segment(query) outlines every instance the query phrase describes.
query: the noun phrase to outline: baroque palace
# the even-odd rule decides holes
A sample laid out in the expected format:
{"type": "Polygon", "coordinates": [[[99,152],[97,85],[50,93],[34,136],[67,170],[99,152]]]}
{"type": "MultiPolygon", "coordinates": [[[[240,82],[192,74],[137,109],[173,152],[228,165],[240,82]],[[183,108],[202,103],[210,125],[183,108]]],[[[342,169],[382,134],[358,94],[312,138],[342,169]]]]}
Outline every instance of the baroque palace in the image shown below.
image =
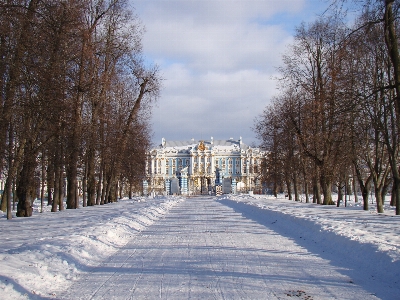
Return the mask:
{"type": "Polygon", "coordinates": [[[228,193],[261,191],[261,185],[259,173],[261,168],[261,161],[266,154],[258,148],[252,148],[242,142],[241,136],[238,140],[229,139],[227,140],[214,140],[212,136],[210,140],[168,141],[163,138],[161,145],[150,151],[146,163],[146,174],[147,178],[144,182],[144,193],[156,195],[165,194],[180,194],[187,195],[221,193],[228,193]]]}

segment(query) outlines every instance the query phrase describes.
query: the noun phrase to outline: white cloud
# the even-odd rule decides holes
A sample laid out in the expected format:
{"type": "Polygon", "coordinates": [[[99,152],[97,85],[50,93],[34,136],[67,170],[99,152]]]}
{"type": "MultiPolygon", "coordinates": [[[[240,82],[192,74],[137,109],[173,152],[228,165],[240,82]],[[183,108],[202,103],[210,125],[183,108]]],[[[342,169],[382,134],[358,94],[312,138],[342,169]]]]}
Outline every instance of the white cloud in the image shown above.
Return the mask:
{"type": "Polygon", "coordinates": [[[144,41],[145,51],[154,57],[158,57],[163,56],[175,61],[184,61],[194,68],[199,70],[212,68],[223,69],[234,69],[246,67],[259,67],[260,64],[266,65],[272,61],[278,60],[284,47],[290,39],[290,35],[280,27],[275,25],[269,26],[262,26],[256,23],[243,23],[239,22],[227,23],[203,23],[193,24],[186,19],[180,20],[173,19],[167,23],[166,20],[162,20],[146,23],[147,33],[144,37],[144,41]]]}
{"type": "MultiPolygon", "coordinates": [[[[180,66],[173,65],[165,70],[165,76],[172,79],[166,79],[164,94],[154,114],[154,130],[169,139],[180,139],[199,138],[203,134],[206,138],[212,135],[221,138],[237,137],[241,135],[252,140],[254,135],[250,130],[255,115],[261,113],[265,105],[275,92],[275,82],[271,79],[272,75],[256,70],[241,70],[234,72],[210,72],[200,75],[191,74],[180,66]]],[[[156,142],[161,138],[158,134],[156,142]]]]}
{"type": "Polygon", "coordinates": [[[292,16],[302,14],[307,2],[303,0],[283,0],[277,1],[257,0],[137,0],[133,3],[146,28],[146,33],[143,40],[145,55],[159,64],[165,80],[158,107],[154,109],[153,119],[155,143],[164,137],[170,140],[174,139],[205,138],[212,136],[222,138],[237,137],[241,134],[246,142],[254,141],[254,134],[251,129],[255,117],[260,114],[276,91],[276,83],[272,80],[286,47],[292,40],[291,32],[286,31],[287,26],[293,21],[292,16]]]}
{"type": "Polygon", "coordinates": [[[186,19],[201,23],[216,23],[239,22],[237,21],[245,22],[253,18],[269,18],[279,12],[286,12],[295,13],[301,10],[304,6],[306,0],[282,0],[278,1],[274,0],[135,0],[133,3],[138,10],[155,19],[162,19],[166,20],[177,19],[186,19]]]}

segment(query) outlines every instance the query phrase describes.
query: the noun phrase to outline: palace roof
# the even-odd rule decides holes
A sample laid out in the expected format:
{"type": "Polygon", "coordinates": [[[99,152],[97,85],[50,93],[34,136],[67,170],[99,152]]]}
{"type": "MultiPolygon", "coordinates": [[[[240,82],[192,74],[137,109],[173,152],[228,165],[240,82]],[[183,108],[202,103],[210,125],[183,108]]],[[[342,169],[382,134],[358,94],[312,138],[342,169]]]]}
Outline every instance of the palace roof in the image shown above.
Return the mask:
{"type": "Polygon", "coordinates": [[[167,150],[168,148],[173,149],[178,151],[185,150],[195,149],[199,149],[200,145],[203,144],[205,148],[210,150],[217,151],[236,151],[245,150],[249,149],[249,146],[243,143],[241,138],[238,140],[231,139],[221,140],[216,140],[212,138],[209,140],[194,140],[194,139],[183,141],[168,141],[163,138],[161,144],[156,148],[163,149],[167,150]]]}

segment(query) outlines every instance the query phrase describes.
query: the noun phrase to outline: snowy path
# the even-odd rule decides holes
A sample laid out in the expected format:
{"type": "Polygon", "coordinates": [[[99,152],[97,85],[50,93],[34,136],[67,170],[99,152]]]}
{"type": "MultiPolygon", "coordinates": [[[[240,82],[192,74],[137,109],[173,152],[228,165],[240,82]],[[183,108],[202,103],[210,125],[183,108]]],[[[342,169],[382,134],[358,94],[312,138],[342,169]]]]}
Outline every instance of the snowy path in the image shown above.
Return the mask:
{"type": "Polygon", "coordinates": [[[106,262],[88,272],[71,286],[68,292],[58,296],[63,299],[289,299],[293,296],[297,299],[377,299],[371,293],[355,283],[336,266],[331,265],[329,261],[301,246],[292,239],[279,234],[270,228],[243,216],[238,210],[231,207],[224,202],[211,198],[189,198],[170,209],[169,213],[145,229],[106,262]]]}

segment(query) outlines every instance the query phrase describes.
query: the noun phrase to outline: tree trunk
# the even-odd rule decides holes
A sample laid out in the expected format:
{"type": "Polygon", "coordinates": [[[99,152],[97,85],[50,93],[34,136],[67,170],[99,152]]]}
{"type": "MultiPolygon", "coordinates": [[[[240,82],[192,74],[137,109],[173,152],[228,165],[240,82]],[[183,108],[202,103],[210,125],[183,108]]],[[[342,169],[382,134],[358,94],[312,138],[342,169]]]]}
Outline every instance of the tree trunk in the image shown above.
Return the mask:
{"type": "MultiPolygon", "coordinates": [[[[16,195],[12,193],[13,191],[13,187],[15,179],[15,175],[17,171],[18,167],[19,156],[21,156],[23,151],[19,151],[19,154],[16,155],[16,159],[11,155],[10,154],[8,163],[9,167],[8,170],[9,168],[7,179],[6,179],[4,191],[2,197],[2,210],[8,212],[7,213],[7,219],[12,219],[11,200],[13,197],[13,201],[16,195]],[[3,210],[3,203],[5,207],[3,210]]],[[[12,147],[13,143],[12,141],[9,147],[12,147]]],[[[12,208],[15,209],[15,203],[12,208]]]]}
{"type": "Polygon", "coordinates": [[[400,181],[396,179],[393,180],[394,192],[393,190],[394,196],[394,203],[396,207],[396,215],[400,215],[400,212],[398,211],[400,199],[400,181]]]}
{"type": "Polygon", "coordinates": [[[363,209],[367,211],[369,210],[369,195],[371,188],[372,174],[369,175],[365,181],[365,183],[364,184],[363,178],[356,162],[353,162],[354,166],[354,167],[358,181],[362,196],[363,200],[363,209]]]}
{"type": "Polygon", "coordinates": [[[343,194],[341,184],[339,181],[338,188],[338,194],[337,207],[341,206],[340,205],[340,202],[343,201],[343,194]]]}
{"type": "Polygon", "coordinates": [[[382,197],[382,187],[380,184],[378,188],[375,184],[375,195],[377,208],[377,212],[379,213],[383,213],[384,211],[382,197]]]}
{"type": "Polygon", "coordinates": [[[395,18],[393,14],[392,6],[395,1],[393,0],[385,0],[384,30],[385,32],[385,41],[388,51],[389,56],[392,63],[393,69],[393,75],[395,83],[396,101],[395,107],[396,111],[397,119],[400,119],[400,61],[398,45],[398,40],[396,34],[395,18]]]}
{"type": "Polygon", "coordinates": [[[57,212],[59,205],[60,202],[62,202],[60,198],[60,189],[62,189],[62,186],[60,186],[61,168],[62,168],[61,163],[61,155],[60,150],[61,146],[58,142],[55,146],[56,147],[56,151],[54,157],[54,183],[53,200],[51,212],[57,212]]]}
{"type": "Polygon", "coordinates": [[[123,195],[123,188],[122,179],[119,183],[119,197],[116,199],[120,198],[118,199],[122,199],[123,195]]]}
{"type": "MultiPolygon", "coordinates": [[[[101,200],[100,204],[103,205],[105,204],[106,200],[107,192],[107,188],[108,184],[107,179],[108,175],[107,177],[106,174],[103,173],[102,191],[101,194],[101,200]]],[[[104,171],[102,172],[105,172],[105,168],[104,171]]]]}
{"type": "Polygon", "coordinates": [[[355,203],[358,203],[357,189],[356,180],[356,176],[353,172],[353,181],[352,179],[353,187],[354,199],[355,203]]]}
{"type": "Polygon", "coordinates": [[[13,206],[13,210],[16,210],[16,207],[15,206],[18,201],[17,197],[16,188],[16,181],[14,177],[14,180],[12,182],[12,192],[13,206]]]}
{"type": "Polygon", "coordinates": [[[45,187],[46,173],[46,169],[44,153],[42,153],[42,161],[41,178],[41,190],[40,194],[41,202],[41,213],[43,213],[44,207],[44,201],[45,187]]]}
{"type": "Polygon", "coordinates": [[[89,149],[87,154],[88,166],[87,177],[88,175],[87,188],[87,192],[88,196],[87,203],[88,206],[92,206],[96,204],[95,199],[96,186],[95,173],[95,162],[94,149],[89,149]]]}
{"type": "MultiPolygon", "coordinates": [[[[8,186],[7,186],[5,191],[7,199],[7,220],[13,219],[12,218],[11,201],[11,196],[13,183],[11,181],[8,186]]],[[[14,205],[15,207],[15,204],[14,205]]]]}
{"type": "Polygon", "coordinates": [[[52,160],[49,159],[48,161],[47,174],[47,188],[48,200],[47,205],[52,205],[53,203],[54,182],[55,179],[54,176],[54,156],[52,160]]]}
{"type": "Polygon", "coordinates": [[[278,194],[278,185],[275,177],[273,184],[273,193],[275,198],[277,198],[278,194]]]}
{"type": "MultiPolygon", "coordinates": [[[[0,207],[1,211],[6,212],[7,210],[7,204],[8,198],[6,193],[4,191],[1,198],[1,205],[0,207]]],[[[6,183],[4,190],[6,190],[7,186],[7,185],[6,183]]],[[[7,180],[6,181],[7,183],[7,180]]]]}
{"type": "Polygon", "coordinates": [[[316,173],[313,177],[313,203],[321,204],[321,187],[319,181],[319,171],[317,167],[316,172],[316,173]]]}
{"type": "Polygon", "coordinates": [[[97,182],[96,203],[98,205],[100,204],[102,199],[101,198],[102,190],[103,172],[103,163],[101,163],[100,167],[98,183],[97,182]]]}
{"type": "Polygon", "coordinates": [[[363,201],[363,210],[368,211],[369,209],[369,198],[370,188],[370,184],[364,186],[363,187],[362,185],[361,190],[363,201]]]}
{"type": "Polygon", "coordinates": [[[390,180],[386,179],[382,189],[382,193],[381,198],[382,196],[382,202],[384,206],[385,202],[385,199],[388,192],[389,188],[392,184],[393,187],[393,183],[392,180],[390,180]]]}
{"type": "MultiPolygon", "coordinates": [[[[8,150],[9,154],[8,161],[8,174],[5,185],[5,191],[2,196],[1,209],[5,213],[8,207],[8,202],[11,201],[12,191],[12,187],[18,168],[19,161],[22,157],[23,153],[23,145],[20,146],[17,154],[13,155],[14,151],[13,152],[14,144],[14,131],[13,126],[11,123],[8,134],[9,141],[8,150]]],[[[9,214],[7,211],[7,216],[11,216],[11,211],[9,214]]]]}
{"type": "Polygon", "coordinates": [[[293,177],[293,183],[294,189],[295,201],[300,201],[298,189],[298,178],[296,172],[293,177]]]}
{"type": "Polygon", "coordinates": [[[118,181],[116,180],[113,186],[113,189],[111,195],[110,201],[111,203],[118,202],[118,181]]]}
{"type": "Polygon", "coordinates": [[[85,207],[87,206],[86,190],[87,186],[87,171],[88,167],[87,164],[87,160],[85,160],[85,165],[84,174],[82,182],[82,206],[85,207]]]}
{"type": "Polygon", "coordinates": [[[73,130],[72,135],[70,138],[68,147],[64,150],[68,150],[68,154],[66,158],[67,168],[67,202],[67,209],[71,209],[75,208],[76,198],[76,191],[75,189],[77,184],[78,164],[80,144],[80,138],[81,116],[80,104],[79,100],[80,98],[78,94],[77,99],[78,103],[73,104],[75,105],[73,116],[75,120],[72,130],[73,130]]]}
{"type": "Polygon", "coordinates": [[[33,200],[33,196],[35,188],[34,181],[34,174],[36,166],[36,155],[32,152],[33,146],[32,141],[30,141],[25,145],[24,158],[22,168],[19,178],[16,191],[18,198],[17,211],[16,215],[19,217],[28,217],[32,216],[33,209],[32,208],[33,200]]]}
{"type": "Polygon", "coordinates": [[[110,193],[111,195],[111,184],[109,180],[107,182],[106,192],[105,195],[104,204],[107,204],[111,198],[110,193]]]}
{"type": "Polygon", "coordinates": [[[77,200],[76,198],[77,190],[76,192],[77,182],[77,170],[76,165],[77,164],[73,163],[71,164],[73,165],[68,167],[67,176],[67,199],[66,203],[67,205],[66,209],[75,209],[77,200]]]}
{"type": "Polygon", "coordinates": [[[75,200],[76,198],[75,205],[75,209],[79,208],[79,201],[80,197],[79,196],[78,181],[76,181],[75,192],[75,200]]]}
{"type": "Polygon", "coordinates": [[[291,182],[288,175],[285,176],[286,181],[285,179],[286,182],[287,190],[288,199],[291,200],[292,200],[292,193],[291,186],[291,182]]]}
{"type": "Polygon", "coordinates": [[[129,199],[132,199],[132,189],[133,185],[132,187],[132,182],[129,182],[129,196],[128,194],[129,199]]]}
{"type": "Polygon", "coordinates": [[[304,187],[305,191],[306,203],[307,203],[311,202],[309,200],[309,198],[308,183],[305,179],[304,187]]]}
{"type": "Polygon", "coordinates": [[[333,204],[332,197],[332,184],[328,178],[324,175],[322,175],[321,178],[321,185],[323,192],[324,199],[323,201],[323,205],[329,205],[333,204]]]}
{"type": "MultiPolygon", "coordinates": [[[[397,128],[399,131],[400,113],[400,61],[398,45],[398,40],[396,34],[395,18],[393,14],[393,6],[394,0],[385,0],[384,30],[385,34],[385,41],[390,59],[392,63],[393,69],[393,75],[395,83],[395,87],[394,90],[396,94],[395,97],[395,102],[396,122],[397,128]]],[[[400,215],[400,203],[399,199],[400,193],[400,178],[397,164],[394,162],[398,159],[391,155],[392,157],[392,171],[394,184],[396,185],[396,192],[396,215],[400,215]]]]}
{"type": "Polygon", "coordinates": [[[64,193],[64,176],[63,171],[61,166],[60,173],[60,175],[58,179],[59,181],[59,201],[58,205],[59,207],[59,211],[65,210],[64,209],[64,204],[63,202],[65,194],[64,193]]]}
{"type": "Polygon", "coordinates": [[[400,215],[400,179],[398,169],[395,168],[394,172],[392,167],[393,180],[393,184],[395,192],[396,206],[396,215],[400,215]]]}

